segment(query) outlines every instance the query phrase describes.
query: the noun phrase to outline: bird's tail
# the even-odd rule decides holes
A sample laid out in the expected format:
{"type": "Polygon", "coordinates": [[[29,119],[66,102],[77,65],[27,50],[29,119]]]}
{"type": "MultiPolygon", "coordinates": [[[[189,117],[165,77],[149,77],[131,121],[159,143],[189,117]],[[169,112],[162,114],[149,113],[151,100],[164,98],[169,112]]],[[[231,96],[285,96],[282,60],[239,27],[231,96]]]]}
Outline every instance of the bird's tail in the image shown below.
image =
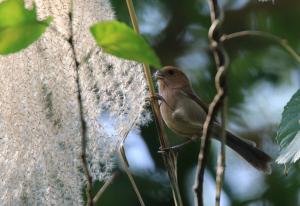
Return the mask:
{"type": "MultiPolygon", "coordinates": [[[[248,140],[244,140],[240,138],[228,131],[226,133],[226,145],[228,146],[236,152],[241,156],[248,162],[257,169],[269,174],[272,172],[271,166],[272,158],[268,155],[256,147],[254,142],[248,140]]],[[[220,140],[219,136],[217,139],[220,140]]],[[[217,129],[220,131],[220,128],[217,129]]]]}

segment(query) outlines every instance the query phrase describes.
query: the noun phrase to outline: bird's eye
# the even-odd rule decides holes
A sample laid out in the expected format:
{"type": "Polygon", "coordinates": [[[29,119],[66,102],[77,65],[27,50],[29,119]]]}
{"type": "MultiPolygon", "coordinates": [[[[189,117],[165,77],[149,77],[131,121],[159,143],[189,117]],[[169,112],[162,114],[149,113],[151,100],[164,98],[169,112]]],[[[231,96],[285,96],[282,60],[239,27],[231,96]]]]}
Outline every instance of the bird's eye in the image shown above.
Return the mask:
{"type": "Polygon", "coordinates": [[[169,70],[168,72],[169,76],[170,74],[171,76],[175,74],[175,73],[173,70],[169,70]]]}

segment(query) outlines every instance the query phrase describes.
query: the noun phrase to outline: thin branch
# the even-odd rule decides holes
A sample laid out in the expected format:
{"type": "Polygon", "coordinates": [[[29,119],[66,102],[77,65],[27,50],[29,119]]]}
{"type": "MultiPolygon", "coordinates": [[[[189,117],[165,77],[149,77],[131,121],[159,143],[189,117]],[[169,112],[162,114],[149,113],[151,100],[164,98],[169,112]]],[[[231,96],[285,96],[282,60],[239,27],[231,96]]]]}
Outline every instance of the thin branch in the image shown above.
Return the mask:
{"type": "Polygon", "coordinates": [[[114,172],[111,177],[107,180],[97,193],[94,197],[93,202],[95,204],[97,203],[102,196],[103,194],[106,190],[114,181],[118,175],[119,174],[118,172],[114,172]]]}
{"type": "Polygon", "coordinates": [[[131,131],[135,124],[137,117],[132,121],[132,122],[130,127],[123,136],[123,138],[120,144],[119,149],[119,156],[122,162],[123,168],[128,177],[131,184],[137,196],[141,206],[145,206],[145,204],[138,188],[130,171],[129,170],[129,164],[126,155],[125,151],[124,146],[125,141],[130,131],[131,131]]]}
{"type": "MultiPolygon", "coordinates": [[[[218,110],[222,105],[224,98],[226,95],[226,71],[228,62],[226,53],[223,48],[222,42],[220,40],[220,33],[219,28],[222,22],[221,12],[219,9],[217,0],[207,0],[210,7],[211,25],[208,35],[213,54],[216,64],[217,68],[217,72],[215,78],[215,84],[217,91],[217,93],[209,106],[209,108],[207,116],[203,126],[203,133],[201,139],[200,151],[198,157],[198,162],[196,172],[195,182],[194,186],[195,196],[195,205],[203,206],[203,181],[208,149],[209,147],[209,137],[211,130],[210,126],[218,110]]],[[[226,130],[224,122],[224,118],[226,118],[226,115],[222,115],[222,137],[220,159],[217,170],[217,183],[216,187],[221,189],[225,165],[224,163],[225,159],[225,152],[226,130]]],[[[219,205],[220,193],[217,193],[216,200],[216,205],[219,205]]],[[[226,112],[225,106],[227,105],[223,105],[223,112],[226,112]]]]}
{"type": "Polygon", "coordinates": [[[83,108],[81,91],[82,91],[80,83],[79,67],[79,63],[76,57],[78,57],[76,55],[74,41],[73,42],[74,35],[72,23],[72,10],[69,15],[70,21],[71,33],[69,41],[74,58],[75,63],[76,75],[77,97],[79,108],[79,116],[81,124],[80,132],[81,136],[81,157],[83,168],[84,174],[87,180],[87,187],[86,191],[87,195],[87,206],[93,206],[93,196],[92,192],[93,188],[92,182],[93,183],[92,177],[90,174],[88,166],[86,151],[87,138],[87,134],[86,121],[85,123],[83,108]]]}
{"type": "Polygon", "coordinates": [[[145,206],[145,204],[142,197],[140,192],[136,184],[127,164],[127,160],[124,159],[125,155],[124,157],[125,152],[124,154],[124,148],[123,144],[122,144],[119,150],[119,157],[121,158],[122,162],[123,168],[128,177],[131,184],[137,196],[141,206],[145,206]]]}
{"type": "Polygon", "coordinates": [[[261,31],[245,30],[247,31],[242,31],[229,34],[225,34],[219,39],[223,42],[236,38],[243,37],[252,36],[256,36],[266,38],[271,40],[277,43],[281,46],[299,63],[300,63],[300,55],[288,44],[287,40],[286,40],[275,35],[267,32],[261,31]]]}
{"type": "MultiPolygon", "coordinates": [[[[178,183],[176,172],[176,156],[173,151],[169,150],[170,151],[167,151],[162,155],[164,163],[166,167],[170,180],[175,203],[176,206],[181,206],[183,205],[181,196],[178,183]]],[[[169,144],[164,131],[164,126],[162,118],[159,110],[159,106],[157,101],[153,98],[151,98],[150,99],[151,107],[154,114],[155,123],[158,131],[160,146],[162,149],[167,148],[169,148],[169,144]]],[[[127,5],[133,27],[136,32],[139,33],[139,28],[132,0],[126,0],[127,5]]],[[[150,92],[150,95],[153,97],[155,96],[155,91],[151,75],[149,66],[145,64],[143,64],[144,72],[147,82],[148,87],[150,92]]]]}

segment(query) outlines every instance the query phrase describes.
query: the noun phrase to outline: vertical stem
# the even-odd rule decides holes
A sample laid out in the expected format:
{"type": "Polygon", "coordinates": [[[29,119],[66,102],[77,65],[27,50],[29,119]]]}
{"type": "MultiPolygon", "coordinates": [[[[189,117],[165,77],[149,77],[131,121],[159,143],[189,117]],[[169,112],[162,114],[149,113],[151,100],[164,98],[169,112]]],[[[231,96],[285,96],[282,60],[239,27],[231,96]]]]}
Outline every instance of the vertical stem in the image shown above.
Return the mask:
{"type": "Polygon", "coordinates": [[[226,134],[226,129],[227,111],[227,106],[228,100],[226,96],[223,101],[221,116],[221,121],[222,129],[221,134],[222,141],[220,155],[219,153],[218,160],[217,172],[216,181],[216,193],[215,204],[216,206],[220,206],[221,196],[222,187],[223,183],[225,168],[225,160],[226,154],[225,150],[226,134]]]}
{"type": "MultiPolygon", "coordinates": [[[[163,153],[163,160],[167,170],[170,180],[175,203],[176,206],[181,206],[183,205],[181,196],[178,183],[176,172],[175,170],[176,166],[175,160],[176,160],[175,154],[171,151],[167,151],[163,153]]],[[[164,130],[164,126],[162,118],[160,113],[159,108],[158,102],[152,98],[150,99],[151,105],[151,107],[154,114],[154,117],[156,125],[158,132],[161,148],[168,148],[169,144],[165,135],[164,130]]],[[[132,0],[126,0],[127,5],[132,24],[135,31],[135,32],[139,33],[139,28],[132,0]]],[[[145,64],[143,64],[144,72],[149,90],[152,97],[156,95],[154,88],[153,82],[152,80],[149,66],[145,64]]]]}

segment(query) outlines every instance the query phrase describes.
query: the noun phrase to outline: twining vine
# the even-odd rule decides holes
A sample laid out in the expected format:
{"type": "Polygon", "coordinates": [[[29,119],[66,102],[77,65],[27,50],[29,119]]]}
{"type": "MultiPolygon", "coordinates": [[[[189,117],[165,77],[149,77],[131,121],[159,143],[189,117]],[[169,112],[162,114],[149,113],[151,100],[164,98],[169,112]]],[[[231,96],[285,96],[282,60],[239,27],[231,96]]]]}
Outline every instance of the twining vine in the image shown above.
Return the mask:
{"type": "Polygon", "coordinates": [[[201,138],[200,151],[198,157],[198,162],[196,172],[194,188],[195,196],[195,205],[203,206],[203,181],[205,168],[207,157],[207,153],[209,146],[210,125],[214,119],[215,116],[220,107],[222,107],[221,124],[222,128],[222,132],[221,151],[218,161],[216,184],[216,206],[220,206],[220,197],[225,167],[225,155],[226,127],[225,123],[226,119],[226,109],[227,105],[226,96],[226,72],[228,63],[226,51],[223,48],[223,44],[220,39],[221,35],[220,28],[222,22],[222,18],[221,11],[219,8],[217,0],[208,0],[208,2],[210,9],[211,25],[208,33],[208,37],[210,41],[210,45],[212,50],[217,69],[217,72],[215,78],[215,84],[217,92],[213,100],[210,104],[207,116],[203,126],[203,133],[201,138]]]}
{"type": "Polygon", "coordinates": [[[300,62],[300,55],[290,46],[286,40],[269,33],[261,31],[254,31],[250,30],[237,32],[230,34],[221,34],[220,28],[222,21],[222,12],[219,7],[217,0],[207,0],[210,8],[211,24],[208,34],[210,44],[217,67],[217,72],[215,76],[215,84],[217,91],[217,93],[210,105],[207,117],[203,126],[203,134],[201,140],[200,150],[199,154],[194,187],[195,195],[195,205],[203,206],[203,180],[204,172],[209,144],[210,125],[214,118],[218,110],[222,107],[221,115],[222,135],[221,153],[218,159],[217,175],[216,180],[216,206],[220,206],[220,197],[225,167],[225,151],[226,131],[227,102],[226,91],[227,87],[226,82],[226,72],[228,64],[228,60],[226,52],[223,48],[223,43],[229,40],[236,38],[250,36],[265,38],[270,40],[280,45],[298,62],[300,62]]]}

